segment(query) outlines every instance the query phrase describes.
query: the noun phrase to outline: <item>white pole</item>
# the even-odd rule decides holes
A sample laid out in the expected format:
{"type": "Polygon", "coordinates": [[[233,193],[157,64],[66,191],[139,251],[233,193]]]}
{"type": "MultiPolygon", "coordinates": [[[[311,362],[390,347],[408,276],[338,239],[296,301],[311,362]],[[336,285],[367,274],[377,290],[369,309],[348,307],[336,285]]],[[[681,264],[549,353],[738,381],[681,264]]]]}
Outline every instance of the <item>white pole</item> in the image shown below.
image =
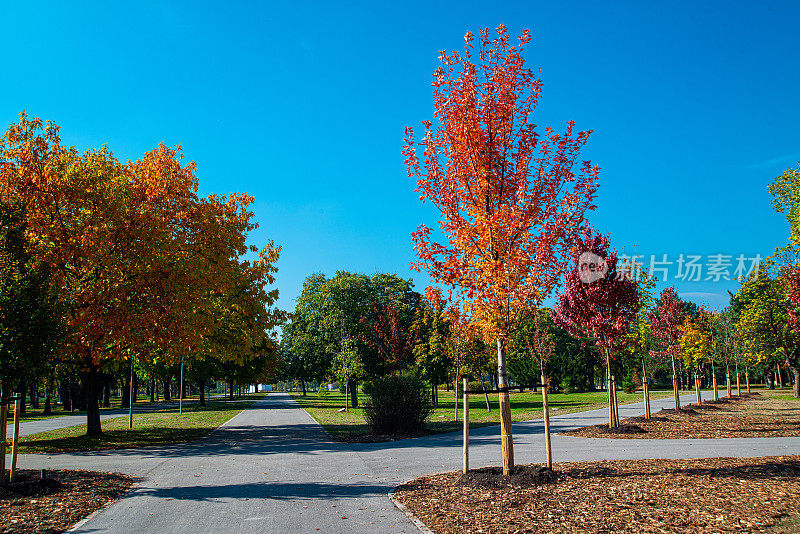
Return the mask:
{"type": "Polygon", "coordinates": [[[183,380],[184,370],[184,366],[183,357],[181,360],[180,383],[180,387],[179,410],[179,414],[183,415],[182,414],[182,404],[184,392],[184,384],[183,380]]]}

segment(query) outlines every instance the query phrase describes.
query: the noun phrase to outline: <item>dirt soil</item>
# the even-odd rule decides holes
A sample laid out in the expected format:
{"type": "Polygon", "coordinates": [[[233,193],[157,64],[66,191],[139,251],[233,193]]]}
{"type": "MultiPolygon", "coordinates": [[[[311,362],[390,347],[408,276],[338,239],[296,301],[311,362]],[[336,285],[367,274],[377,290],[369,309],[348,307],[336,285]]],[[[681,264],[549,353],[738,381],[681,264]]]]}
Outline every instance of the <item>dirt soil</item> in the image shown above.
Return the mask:
{"type": "Polygon", "coordinates": [[[52,533],[63,532],[88,515],[118,498],[128,490],[133,483],[133,479],[125,475],[87,471],[46,471],[43,479],[39,470],[17,470],[13,484],[0,484],[0,533],[52,533]]]}
{"type": "Polygon", "coordinates": [[[800,436],[800,400],[792,398],[789,393],[764,391],[728,398],[683,406],[681,410],[665,409],[654,413],[649,421],[642,416],[622,420],[619,428],[610,428],[606,425],[595,425],[561,433],[572,436],[629,439],[688,439],[766,437],[787,437],[800,436]]]}
{"type": "Polygon", "coordinates": [[[550,532],[555,533],[637,533],[797,532],[800,513],[800,456],[740,458],[582,462],[555,464],[553,472],[538,466],[518,466],[513,476],[503,477],[500,468],[486,468],[472,471],[466,476],[453,472],[422,477],[396,488],[395,497],[437,534],[550,532]]]}

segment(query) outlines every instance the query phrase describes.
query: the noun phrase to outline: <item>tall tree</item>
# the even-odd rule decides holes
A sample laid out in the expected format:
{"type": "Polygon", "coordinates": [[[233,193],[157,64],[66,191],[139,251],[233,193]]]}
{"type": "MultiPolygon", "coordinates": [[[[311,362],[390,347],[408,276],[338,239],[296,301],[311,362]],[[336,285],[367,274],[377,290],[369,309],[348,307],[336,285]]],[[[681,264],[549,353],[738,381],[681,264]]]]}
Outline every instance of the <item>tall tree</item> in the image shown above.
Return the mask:
{"type": "Polygon", "coordinates": [[[784,277],[773,277],[767,271],[763,270],[752,275],[742,286],[737,293],[737,299],[743,304],[737,326],[737,330],[741,335],[747,352],[753,354],[759,362],[766,362],[768,367],[774,366],[775,358],[783,359],[795,375],[794,396],[800,398],[800,391],[797,380],[800,376],[799,362],[800,356],[800,331],[796,327],[795,311],[788,293],[796,290],[794,274],[789,273],[784,277]]]}
{"type": "Polygon", "coordinates": [[[595,345],[603,351],[605,361],[609,406],[609,426],[617,426],[614,384],[611,378],[611,361],[616,353],[629,345],[630,340],[627,336],[639,310],[639,288],[637,282],[629,278],[618,265],[616,251],[610,248],[605,236],[588,231],[576,244],[576,256],[573,267],[566,275],[564,290],[557,298],[555,322],[575,336],[592,339],[595,345]],[[595,260],[594,273],[587,273],[595,260]]]}
{"type": "Polygon", "coordinates": [[[508,473],[513,467],[513,445],[506,365],[506,344],[520,317],[550,294],[567,266],[566,254],[575,232],[583,226],[585,211],[592,209],[599,169],[578,157],[591,132],[574,132],[574,123],[570,121],[562,135],[549,128],[538,132],[531,117],[541,93],[542,83],[525,64],[522,51],[531,38],[527,29],[513,46],[505,26],[499,26],[493,38],[488,29],[481,30],[476,59],[473,34],[466,33],[464,52],[441,53],[441,65],[434,74],[433,91],[436,127],[429,121],[424,122],[425,134],[417,144],[412,128],[406,128],[404,152],[408,175],[416,180],[422,202],[431,201],[441,212],[439,227],[447,242],[434,242],[432,229],[423,225],[412,236],[418,259],[413,268],[427,271],[437,283],[458,288],[486,340],[496,345],[500,393],[503,472],[508,473]]]}
{"type": "Polygon", "coordinates": [[[676,360],[681,355],[680,338],[682,325],[687,314],[684,304],[674,287],[670,286],[661,292],[655,311],[648,315],[652,332],[658,341],[662,350],[652,353],[658,356],[671,358],[675,410],[680,409],[676,360]]]}
{"type": "Polygon", "coordinates": [[[66,312],[68,332],[60,352],[72,356],[83,377],[87,414],[87,435],[101,434],[98,401],[101,370],[113,361],[152,357],[151,350],[164,350],[173,357],[192,353],[202,342],[203,334],[211,327],[209,314],[194,313],[206,306],[207,296],[212,290],[223,291],[238,279],[230,272],[238,267],[237,258],[253,249],[246,246],[247,233],[257,226],[252,222],[251,197],[244,195],[198,197],[194,163],[183,164],[179,150],[161,145],[137,160],[122,165],[106,147],[81,154],[73,147],[62,147],[57,126],[21,115],[19,123],[11,125],[0,141],[0,201],[23,207],[28,231],[32,235],[31,254],[49,267],[66,312]]]}
{"type": "Polygon", "coordinates": [[[308,372],[310,377],[319,378],[332,370],[331,366],[336,356],[339,367],[349,370],[347,374],[352,406],[357,407],[357,381],[367,376],[378,376],[391,371],[391,364],[379,355],[372,344],[366,342],[367,336],[371,336],[368,326],[376,321],[376,314],[390,304],[396,306],[397,319],[404,330],[410,329],[421,296],[414,291],[411,280],[402,279],[394,275],[379,273],[371,276],[341,271],[329,278],[322,274],[314,274],[307,278],[293,314],[291,323],[284,331],[283,350],[290,363],[289,370],[295,369],[299,372],[308,372]]]}
{"type": "Polygon", "coordinates": [[[447,317],[445,306],[446,302],[438,291],[429,291],[417,311],[413,326],[415,334],[415,344],[413,350],[415,365],[424,379],[431,385],[433,407],[438,407],[438,397],[437,386],[447,381],[448,373],[451,365],[447,348],[452,332],[452,326],[447,317]]]}

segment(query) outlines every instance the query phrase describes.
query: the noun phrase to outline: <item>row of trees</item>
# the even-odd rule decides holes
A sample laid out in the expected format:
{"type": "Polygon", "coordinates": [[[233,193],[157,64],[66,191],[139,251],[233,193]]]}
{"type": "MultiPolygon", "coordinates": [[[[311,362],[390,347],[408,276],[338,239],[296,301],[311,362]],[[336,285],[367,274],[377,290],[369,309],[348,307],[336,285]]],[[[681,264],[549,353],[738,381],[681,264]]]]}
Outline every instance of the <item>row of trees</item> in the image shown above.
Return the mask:
{"type": "MultiPolygon", "coordinates": [[[[599,168],[579,157],[591,131],[576,132],[571,121],[562,133],[537,129],[531,119],[543,84],[525,64],[522,51],[531,39],[527,29],[514,44],[503,25],[494,34],[484,29],[477,40],[467,32],[463,52],[443,52],[432,82],[436,123],[424,121],[424,136],[416,142],[413,129],[407,127],[404,152],[408,175],[416,181],[421,200],[432,203],[441,213],[437,231],[423,225],[412,236],[417,259],[412,268],[429,273],[440,289],[430,288],[424,297],[413,292],[409,282],[392,277],[338,273],[330,280],[321,275],[310,276],[284,337],[283,348],[292,375],[305,380],[336,376],[350,387],[354,403],[356,381],[388,373],[414,372],[434,386],[468,371],[481,376],[490,368],[489,348],[497,356],[494,374],[499,392],[503,469],[506,474],[514,465],[508,385],[511,377],[522,383],[560,373],[556,386],[594,388],[600,368],[608,391],[610,425],[617,425],[616,376],[622,376],[624,387],[643,385],[647,394],[650,377],[672,382],[678,409],[678,389],[688,386],[694,370],[697,388],[702,375],[715,384],[718,372],[756,367],[763,372],[779,357],[792,370],[797,394],[797,305],[800,294],[800,261],[774,261],[775,270],[752,274],[722,313],[711,313],[679,298],[673,287],[654,297],[652,280],[632,276],[620,265],[607,237],[592,230],[585,217],[594,208],[599,168]],[[561,285],[554,311],[541,306],[561,285]]],[[[778,210],[787,210],[794,240],[799,238],[800,177],[794,172],[779,179],[772,188],[778,210]]]]}
{"type": "Polygon", "coordinates": [[[99,401],[104,382],[132,364],[148,368],[151,379],[163,374],[183,360],[197,382],[213,377],[227,378],[246,369],[268,374],[277,362],[273,333],[283,314],[272,306],[278,296],[273,284],[280,247],[271,242],[260,250],[246,242],[249,233],[257,227],[249,207],[254,200],[245,194],[199,196],[194,163],[184,163],[180,148],[158,147],[134,161],[121,163],[107,147],[81,152],[61,144],[58,126],[22,114],[0,139],[0,220],[2,224],[0,308],[0,385],[4,399],[19,385],[43,379],[50,387],[56,379],[77,375],[84,395],[88,435],[100,434],[99,401]],[[238,372],[225,367],[235,362],[238,372]]]}

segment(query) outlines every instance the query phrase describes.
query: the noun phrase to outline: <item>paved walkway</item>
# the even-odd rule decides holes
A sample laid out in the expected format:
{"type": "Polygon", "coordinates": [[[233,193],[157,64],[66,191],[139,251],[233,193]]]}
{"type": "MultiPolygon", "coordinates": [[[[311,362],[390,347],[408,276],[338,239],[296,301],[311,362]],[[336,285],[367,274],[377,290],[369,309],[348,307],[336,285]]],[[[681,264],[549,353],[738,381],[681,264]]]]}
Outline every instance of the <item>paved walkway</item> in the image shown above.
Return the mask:
{"type": "MultiPolygon", "coordinates": [[[[379,444],[337,444],[286,394],[275,393],[256,403],[200,442],[157,448],[46,456],[30,455],[20,456],[21,468],[80,468],[129,473],[140,480],[125,498],[116,502],[77,529],[82,532],[316,532],[337,533],[416,532],[415,527],[392,506],[386,495],[396,484],[423,474],[461,468],[461,434],[446,434],[379,444]]],[[[554,461],[620,458],[675,458],[793,454],[800,452],[800,438],[768,438],[709,440],[620,440],[592,439],[553,435],[554,461]]],[[[540,421],[514,424],[516,462],[520,463],[544,461],[544,448],[540,421]]],[[[499,429],[495,426],[471,430],[471,466],[499,465],[499,429]]],[[[554,431],[605,422],[604,409],[552,417],[554,431]]],[[[621,418],[642,413],[642,403],[620,407],[621,418]]],[[[671,404],[671,398],[652,402],[654,411],[671,404]]],[[[688,395],[682,398],[684,405],[693,399],[688,395]]]]}

